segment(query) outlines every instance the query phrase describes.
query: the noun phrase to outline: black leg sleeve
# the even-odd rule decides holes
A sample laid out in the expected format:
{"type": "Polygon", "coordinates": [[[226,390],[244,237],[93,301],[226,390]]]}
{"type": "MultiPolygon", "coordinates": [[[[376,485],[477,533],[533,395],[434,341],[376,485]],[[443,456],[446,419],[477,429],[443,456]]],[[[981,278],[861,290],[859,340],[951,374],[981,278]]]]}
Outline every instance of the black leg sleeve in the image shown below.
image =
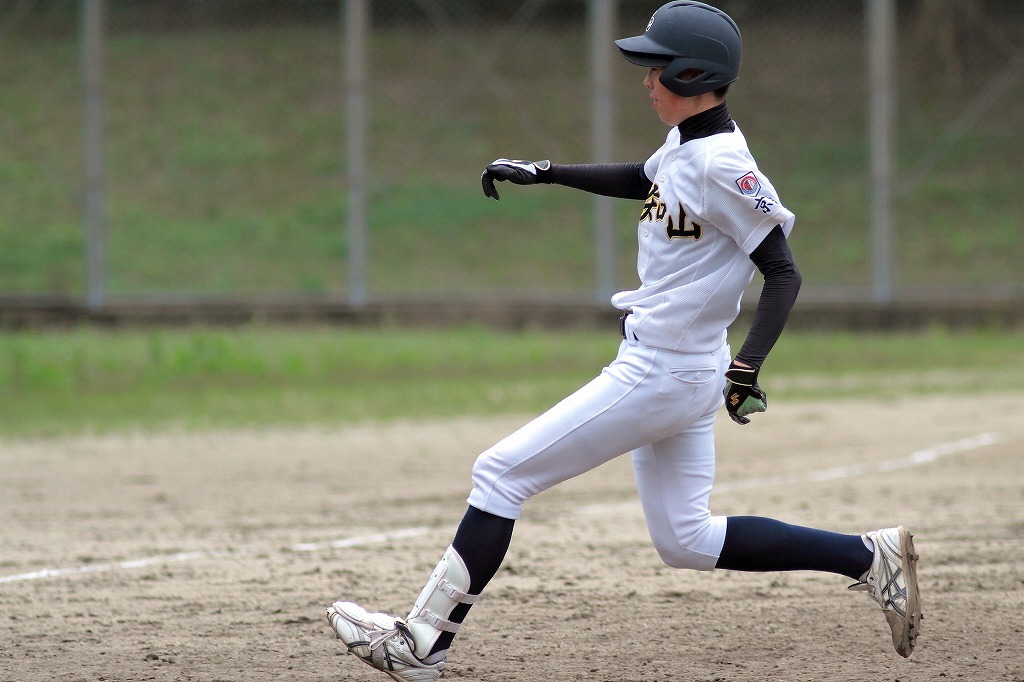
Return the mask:
{"type": "Polygon", "coordinates": [[[452,544],[465,563],[471,578],[470,593],[479,594],[498,570],[510,544],[514,524],[514,520],[497,516],[470,506],[459,526],[452,544]]]}
{"type": "Polygon", "coordinates": [[[859,535],[848,535],[787,524],[773,519],[749,516],[728,516],[725,543],[716,568],[757,572],[808,570],[837,573],[857,580],[869,569],[873,556],[859,535]]]}
{"type": "MultiPolygon", "coordinates": [[[[498,570],[510,544],[515,520],[500,517],[469,506],[458,528],[452,545],[465,564],[470,577],[470,594],[480,594],[490,580],[498,570]]],[[[430,653],[432,654],[449,648],[454,637],[454,633],[442,632],[430,653]]],[[[471,605],[467,604],[457,604],[449,617],[452,622],[461,623],[467,615],[471,605]]]]}

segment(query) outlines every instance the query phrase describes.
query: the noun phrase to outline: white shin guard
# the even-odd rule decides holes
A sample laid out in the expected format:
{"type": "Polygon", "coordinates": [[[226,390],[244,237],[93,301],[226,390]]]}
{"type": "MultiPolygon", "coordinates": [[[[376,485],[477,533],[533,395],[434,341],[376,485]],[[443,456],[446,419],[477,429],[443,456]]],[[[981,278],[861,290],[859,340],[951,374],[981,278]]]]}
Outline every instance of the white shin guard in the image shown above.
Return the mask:
{"type": "Polygon", "coordinates": [[[455,607],[459,604],[474,604],[480,596],[468,594],[471,581],[468,571],[462,559],[453,547],[449,546],[416,601],[406,620],[415,642],[415,655],[421,658],[425,658],[442,632],[456,633],[460,624],[448,620],[455,607]]]}

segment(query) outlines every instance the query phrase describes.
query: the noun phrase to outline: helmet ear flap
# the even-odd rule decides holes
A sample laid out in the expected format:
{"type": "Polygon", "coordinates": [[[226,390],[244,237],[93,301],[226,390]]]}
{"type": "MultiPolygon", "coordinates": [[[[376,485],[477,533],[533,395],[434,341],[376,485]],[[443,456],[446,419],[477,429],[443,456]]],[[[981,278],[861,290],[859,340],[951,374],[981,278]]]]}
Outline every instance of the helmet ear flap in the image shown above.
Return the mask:
{"type": "Polygon", "coordinates": [[[690,97],[715,90],[727,84],[716,72],[716,64],[710,61],[688,58],[678,58],[673,60],[664,69],[659,80],[664,87],[675,94],[684,97],[690,97]],[[683,74],[689,71],[699,72],[689,78],[683,78],[683,74]]]}

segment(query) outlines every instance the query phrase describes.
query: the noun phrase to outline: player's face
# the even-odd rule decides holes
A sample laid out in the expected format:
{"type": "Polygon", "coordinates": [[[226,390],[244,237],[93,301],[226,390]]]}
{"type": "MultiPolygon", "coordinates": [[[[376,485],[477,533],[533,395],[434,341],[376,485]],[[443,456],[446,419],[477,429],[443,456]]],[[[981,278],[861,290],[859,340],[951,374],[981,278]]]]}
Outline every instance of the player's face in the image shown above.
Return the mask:
{"type": "Polygon", "coordinates": [[[653,106],[662,122],[670,126],[676,126],[684,120],[707,108],[704,96],[692,97],[682,97],[668,90],[659,80],[664,68],[651,67],[644,80],[644,85],[650,92],[650,97],[653,101],[653,106]]]}

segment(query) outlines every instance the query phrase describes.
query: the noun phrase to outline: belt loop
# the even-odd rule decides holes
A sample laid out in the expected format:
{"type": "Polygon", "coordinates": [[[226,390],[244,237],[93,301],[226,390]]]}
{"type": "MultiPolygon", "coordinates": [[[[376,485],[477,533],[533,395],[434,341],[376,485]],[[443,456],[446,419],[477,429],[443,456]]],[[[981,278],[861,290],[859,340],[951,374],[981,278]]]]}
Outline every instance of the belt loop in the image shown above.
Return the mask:
{"type": "Polygon", "coordinates": [[[619,319],[619,328],[620,334],[623,340],[627,340],[626,327],[626,320],[629,315],[632,314],[632,310],[627,310],[622,313],[619,319]]]}

